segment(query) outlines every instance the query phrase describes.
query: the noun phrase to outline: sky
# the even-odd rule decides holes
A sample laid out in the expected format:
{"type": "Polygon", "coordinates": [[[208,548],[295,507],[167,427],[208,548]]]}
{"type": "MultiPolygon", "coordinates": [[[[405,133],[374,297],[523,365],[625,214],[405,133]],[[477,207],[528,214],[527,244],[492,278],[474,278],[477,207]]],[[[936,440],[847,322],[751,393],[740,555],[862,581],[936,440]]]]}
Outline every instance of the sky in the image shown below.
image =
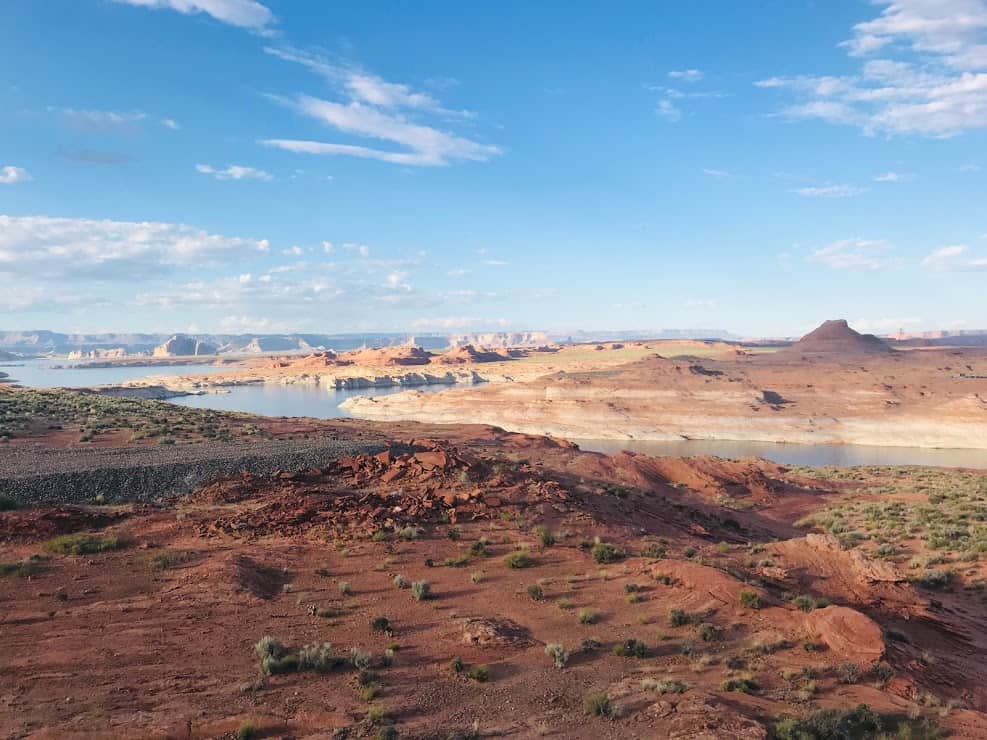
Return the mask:
{"type": "Polygon", "coordinates": [[[796,336],[828,318],[844,318],[863,331],[987,329],[987,0],[692,0],[688,2],[421,2],[327,3],[310,0],[5,0],[0,15],[0,328],[72,331],[308,332],[409,331],[724,329],[745,336],[796,336]]]}

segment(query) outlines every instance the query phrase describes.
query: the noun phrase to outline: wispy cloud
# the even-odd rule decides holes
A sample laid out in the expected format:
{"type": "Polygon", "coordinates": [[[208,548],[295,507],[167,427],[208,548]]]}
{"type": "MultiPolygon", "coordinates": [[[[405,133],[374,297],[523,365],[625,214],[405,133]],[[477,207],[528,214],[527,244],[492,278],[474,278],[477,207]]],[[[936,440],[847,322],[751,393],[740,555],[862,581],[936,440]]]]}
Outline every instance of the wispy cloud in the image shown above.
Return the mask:
{"type": "Polygon", "coordinates": [[[902,179],[902,175],[893,171],[874,176],[874,182],[889,183],[898,182],[902,179]]]}
{"type": "Polygon", "coordinates": [[[668,73],[668,77],[674,80],[691,83],[701,81],[705,76],[703,72],[697,69],[687,69],[683,70],[673,70],[668,73]]]}
{"type": "Polygon", "coordinates": [[[857,238],[836,241],[827,246],[815,250],[806,257],[807,262],[820,264],[832,269],[876,271],[891,266],[892,262],[887,256],[890,248],[886,241],[874,240],[869,240],[857,238]]]}
{"type": "Polygon", "coordinates": [[[936,137],[954,136],[968,130],[987,127],[987,5],[983,0],[874,0],[883,9],[877,18],[855,25],[852,38],[841,44],[852,58],[865,57],[858,72],[852,75],[775,77],[758,81],[758,87],[788,90],[798,99],[781,110],[789,118],[816,118],[831,123],[858,127],[868,134],[915,134],[936,137]]]}
{"type": "Polygon", "coordinates": [[[331,101],[302,94],[291,97],[271,96],[275,100],[342,133],[400,147],[391,149],[346,142],[328,142],[271,137],[262,141],[266,145],[298,153],[350,156],[412,166],[441,166],[464,161],[485,162],[501,154],[499,147],[482,143],[417,121],[410,117],[427,114],[459,118],[473,117],[472,112],[447,110],[432,95],[414,90],[406,84],[389,82],[375,75],[343,65],[332,63],[316,55],[288,48],[266,48],[267,52],[281,59],[301,64],[332,82],[346,98],[346,102],[331,101]]]}
{"type": "Polygon", "coordinates": [[[731,173],[727,170],[710,168],[703,168],[702,172],[707,175],[718,178],[724,178],[731,177],[731,173]]]}
{"type": "Polygon", "coordinates": [[[966,245],[952,245],[937,248],[924,258],[922,262],[923,267],[935,271],[965,272],[972,271],[987,271],[987,254],[976,254],[966,245]]]}
{"type": "Polygon", "coordinates": [[[27,170],[23,168],[10,165],[5,166],[0,166],[0,184],[4,185],[8,185],[25,182],[32,179],[27,170]]]}
{"type": "Polygon", "coordinates": [[[273,180],[273,176],[269,173],[263,170],[241,165],[231,165],[224,168],[216,168],[212,166],[204,164],[197,164],[195,168],[198,172],[222,181],[229,180],[253,180],[268,181],[273,180]]]}
{"type": "Polygon", "coordinates": [[[23,275],[34,278],[90,279],[107,280],[136,278],[167,274],[177,267],[238,261],[250,254],[264,254],[270,249],[267,241],[217,235],[183,224],[152,222],[132,222],[35,216],[23,217],[0,215],[0,274],[23,275]]]}
{"type": "Polygon", "coordinates": [[[136,131],[141,123],[148,118],[147,114],[141,111],[122,111],[87,109],[80,109],[68,107],[58,107],[50,106],[48,111],[61,117],[68,125],[81,130],[95,132],[116,131],[136,131]]]}
{"type": "Polygon", "coordinates": [[[176,131],[181,128],[178,122],[173,119],[166,118],[161,121],[162,125],[171,130],[176,131]]]}
{"type": "Polygon", "coordinates": [[[681,109],[670,100],[666,98],[659,101],[656,107],[656,113],[662,118],[671,123],[679,122],[683,116],[681,109]]]}
{"type": "Polygon", "coordinates": [[[113,0],[119,3],[135,6],[156,9],[169,9],[188,15],[200,13],[206,14],[221,22],[234,26],[260,32],[267,31],[276,21],[274,14],[268,7],[256,0],[113,0]]]}
{"type": "Polygon", "coordinates": [[[842,185],[814,186],[810,186],[798,188],[794,192],[803,197],[822,198],[846,198],[856,196],[866,191],[853,185],[840,184],[842,185]]]}

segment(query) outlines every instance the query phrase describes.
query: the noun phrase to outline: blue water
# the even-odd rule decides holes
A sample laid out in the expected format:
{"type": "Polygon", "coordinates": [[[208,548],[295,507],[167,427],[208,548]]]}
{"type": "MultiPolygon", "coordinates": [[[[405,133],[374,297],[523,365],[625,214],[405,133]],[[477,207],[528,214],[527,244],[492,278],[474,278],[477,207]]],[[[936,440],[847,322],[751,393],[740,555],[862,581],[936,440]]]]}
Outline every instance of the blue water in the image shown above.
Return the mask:
{"type": "Polygon", "coordinates": [[[206,364],[166,366],[87,368],[70,366],[77,363],[62,359],[29,360],[6,362],[0,362],[0,371],[10,376],[10,381],[33,387],[87,387],[117,384],[154,375],[177,375],[210,373],[224,370],[224,368],[206,364]],[[55,368],[61,364],[62,368],[55,368]]]}
{"type": "MultiPolygon", "coordinates": [[[[733,458],[757,456],[788,465],[827,466],[877,465],[912,465],[987,469],[987,451],[964,449],[937,449],[824,444],[812,445],[712,440],[663,441],[597,440],[576,440],[582,449],[611,453],[626,450],[652,455],[680,456],[705,455],[733,458]]],[[[352,416],[339,405],[352,396],[381,396],[405,390],[401,387],[336,391],[324,386],[268,384],[236,387],[225,393],[180,397],[171,400],[177,404],[190,407],[243,412],[268,416],[305,416],[319,418],[335,418],[352,416]]],[[[82,387],[120,383],[153,375],[177,375],[218,372],[225,368],[208,365],[54,369],[51,365],[68,364],[65,360],[29,360],[22,363],[0,363],[0,370],[25,385],[40,387],[82,387]]],[[[415,388],[425,392],[441,392],[451,386],[434,385],[415,388]]]]}
{"type": "MultiPolygon", "coordinates": [[[[407,390],[401,387],[385,388],[371,388],[355,390],[334,390],[330,387],[300,384],[287,385],[273,384],[233,387],[229,393],[209,394],[179,397],[170,400],[177,404],[190,407],[229,411],[238,411],[267,416],[304,416],[318,418],[351,417],[350,413],[339,405],[349,398],[357,396],[380,396],[407,390]]],[[[426,392],[438,392],[452,387],[443,385],[416,386],[415,390],[426,392]]]]}

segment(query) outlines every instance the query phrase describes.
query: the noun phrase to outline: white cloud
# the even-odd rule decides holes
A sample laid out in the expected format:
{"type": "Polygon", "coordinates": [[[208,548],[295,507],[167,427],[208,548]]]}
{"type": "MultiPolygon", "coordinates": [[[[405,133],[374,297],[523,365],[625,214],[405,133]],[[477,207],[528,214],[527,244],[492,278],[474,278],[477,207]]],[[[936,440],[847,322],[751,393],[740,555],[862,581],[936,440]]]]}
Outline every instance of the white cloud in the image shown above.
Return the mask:
{"type": "Polygon", "coordinates": [[[238,165],[231,165],[225,168],[218,169],[206,164],[197,164],[195,168],[198,172],[211,176],[218,180],[244,180],[249,179],[265,181],[269,181],[273,179],[272,175],[266,171],[250,167],[238,165]]]}
{"type": "Polygon", "coordinates": [[[506,266],[509,264],[507,261],[496,259],[482,259],[482,264],[489,266],[506,266]]]}
{"type": "Polygon", "coordinates": [[[222,332],[238,334],[243,333],[287,333],[289,329],[287,324],[267,318],[260,318],[243,315],[231,315],[222,318],[219,325],[222,332]]]}
{"type": "Polygon", "coordinates": [[[687,69],[685,70],[675,70],[668,73],[669,78],[680,81],[687,82],[696,82],[701,81],[704,77],[704,73],[697,69],[687,69]]]}
{"type": "Polygon", "coordinates": [[[718,178],[726,178],[731,176],[731,173],[728,171],[720,169],[709,168],[705,168],[701,171],[707,175],[718,178]]]}
{"type": "Polygon", "coordinates": [[[498,147],[480,143],[436,127],[417,122],[411,116],[420,116],[427,113],[448,118],[469,118],[475,116],[472,112],[447,110],[432,95],[414,90],[406,84],[390,82],[368,72],[329,62],[318,56],[294,49],[267,47],[266,52],[283,60],[301,64],[332,82],[346,98],[346,103],[326,100],[307,95],[298,95],[290,98],[271,96],[274,100],[327,125],[341,133],[398,146],[394,149],[343,142],[328,142],[287,138],[272,138],[261,141],[266,145],[297,153],[348,156],[411,166],[440,166],[463,161],[488,161],[502,152],[498,147]]]}
{"type": "Polygon", "coordinates": [[[873,271],[882,269],[891,265],[891,261],[886,256],[890,248],[886,241],[858,239],[840,240],[814,251],[806,257],[806,262],[821,264],[832,269],[862,270],[873,271]]]}
{"type": "Polygon", "coordinates": [[[984,0],[874,0],[883,10],[877,18],[855,25],[853,38],[841,44],[853,58],[870,57],[879,51],[884,57],[864,59],[857,74],[838,76],[802,76],[769,78],[756,83],[761,88],[786,89],[802,100],[782,109],[790,118],[811,118],[860,128],[867,134],[915,134],[936,137],[950,137],[965,131],[987,127],[987,4],[984,0]]]}
{"type": "Polygon", "coordinates": [[[28,172],[24,168],[8,165],[0,167],[0,184],[9,185],[28,181],[32,179],[28,172]]]}
{"type": "Polygon", "coordinates": [[[291,256],[300,257],[304,255],[304,250],[299,245],[295,245],[291,247],[282,250],[282,254],[287,256],[291,256]]]}
{"type": "Polygon", "coordinates": [[[105,131],[125,129],[136,129],[142,121],[147,120],[147,114],[141,111],[123,112],[109,110],[79,109],[67,107],[59,108],[49,106],[48,111],[61,116],[73,127],[89,131],[105,131]]]}
{"type": "Polygon", "coordinates": [[[323,250],[325,254],[331,254],[334,248],[332,241],[324,240],[321,245],[323,250]]]}
{"type": "Polygon", "coordinates": [[[162,125],[171,130],[176,131],[181,128],[179,124],[174,119],[166,118],[161,121],[162,125]]]}
{"type": "Polygon", "coordinates": [[[242,260],[246,256],[266,253],[269,249],[268,241],[218,235],[183,224],[80,219],[39,216],[20,217],[0,215],[0,273],[51,278],[113,280],[166,274],[179,266],[197,266],[242,260]]]}
{"type": "Polygon", "coordinates": [[[856,196],[864,192],[864,190],[851,185],[829,185],[831,186],[802,187],[793,191],[802,197],[831,198],[844,198],[856,196]]]}
{"type": "Polygon", "coordinates": [[[901,329],[911,328],[913,329],[926,323],[923,318],[913,317],[904,317],[902,318],[879,318],[875,319],[859,318],[852,323],[853,327],[860,332],[886,335],[895,333],[901,329]]]}
{"type": "Polygon", "coordinates": [[[658,102],[656,109],[656,113],[667,121],[673,123],[680,121],[683,115],[681,109],[676,106],[670,99],[663,99],[658,102]]]}
{"type": "Polygon", "coordinates": [[[155,9],[170,9],[185,14],[205,13],[219,21],[233,26],[263,32],[276,22],[275,16],[269,8],[256,0],[114,0],[119,3],[155,9]]]}
{"type": "Polygon", "coordinates": [[[957,272],[972,271],[987,271],[987,255],[975,255],[967,245],[952,245],[938,248],[934,250],[922,260],[922,264],[925,268],[936,271],[953,271],[957,272]]]}
{"type": "Polygon", "coordinates": [[[299,153],[342,155],[373,159],[391,163],[418,166],[440,166],[459,161],[487,161],[501,153],[498,147],[483,144],[428,126],[411,122],[402,115],[389,113],[379,108],[356,101],[344,104],[320,99],[305,95],[301,95],[287,103],[298,112],[328,125],[343,133],[379,140],[404,147],[404,151],[383,150],[366,146],[301,140],[269,139],[262,142],[267,145],[299,153]]]}
{"type": "Polygon", "coordinates": [[[901,181],[902,177],[899,173],[893,172],[887,172],[874,177],[874,182],[881,182],[885,183],[892,182],[896,182],[901,181]]]}

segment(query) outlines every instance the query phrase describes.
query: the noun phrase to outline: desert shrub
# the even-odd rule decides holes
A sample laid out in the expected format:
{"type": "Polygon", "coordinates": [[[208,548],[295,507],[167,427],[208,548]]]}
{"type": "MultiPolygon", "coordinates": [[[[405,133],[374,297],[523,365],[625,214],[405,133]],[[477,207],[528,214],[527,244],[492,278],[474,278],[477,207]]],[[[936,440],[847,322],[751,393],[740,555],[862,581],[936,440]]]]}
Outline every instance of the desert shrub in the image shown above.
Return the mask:
{"type": "Polygon", "coordinates": [[[633,583],[629,583],[624,585],[624,593],[629,594],[636,593],[642,590],[642,587],[637,584],[633,583]]]}
{"type": "Polygon", "coordinates": [[[684,682],[672,679],[655,680],[655,679],[646,678],[641,681],[641,686],[642,690],[648,691],[660,694],[666,694],[683,693],[688,689],[688,685],[684,682]]]}
{"type": "Polygon", "coordinates": [[[527,550],[520,549],[505,557],[505,563],[509,568],[516,569],[521,569],[531,567],[535,564],[534,563],[527,550]]]}
{"type": "Polygon", "coordinates": [[[151,566],[158,570],[166,570],[189,562],[195,558],[196,553],[188,551],[167,551],[154,555],[151,559],[151,566]]]}
{"type": "Polygon", "coordinates": [[[375,740],[397,740],[399,736],[396,728],[392,725],[386,725],[379,728],[375,736],[375,740]]]}
{"type": "Polygon", "coordinates": [[[243,721],[238,727],[235,734],[236,740],[256,740],[259,736],[258,730],[255,724],[250,721],[243,721]]]}
{"type": "Polygon", "coordinates": [[[67,555],[86,555],[121,549],[127,545],[126,541],[116,536],[104,536],[82,533],[77,533],[60,536],[47,541],[44,545],[45,549],[53,553],[67,555]]]}
{"type": "Polygon", "coordinates": [[[844,684],[854,684],[858,682],[860,677],[860,668],[856,663],[850,662],[845,662],[836,666],[834,670],[839,683],[844,684]]]}
{"type": "Polygon", "coordinates": [[[470,545],[469,551],[471,555],[478,557],[486,554],[486,544],[485,540],[481,539],[470,545]]]}
{"type": "Polygon", "coordinates": [[[347,596],[352,595],[353,591],[350,582],[346,581],[341,581],[338,585],[338,589],[341,594],[347,596]]]}
{"type": "Polygon", "coordinates": [[[370,706],[367,711],[367,721],[370,725],[375,726],[387,725],[391,724],[390,714],[385,705],[378,703],[370,706]]]}
{"type": "Polygon", "coordinates": [[[535,527],[534,531],[539,540],[544,547],[550,547],[554,545],[556,541],[555,537],[544,525],[540,525],[535,527]]]}
{"type": "Polygon", "coordinates": [[[669,614],[668,621],[671,626],[675,627],[687,625],[691,621],[691,617],[683,610],[674,608],[669,610],[669,614]]]}
{"type": "Polygon", "coordinates": [[[883,558],[890,558],[896,555],[898,551],[897,547],[892,543],[887,542],[880,544],[876,550],[876,556],[883,558]]]}
{"type": "Polygon", "coordinates": [[[370,626],[372,631],[377,632],[387,633],[391,631],[391,626],[388,618],[384,616],[378,616],[371,621],[370,626]]]}
{"type": "Polygon", "coordinates": [[[750,591],[741,591],[739,595],[739,600],[741,605],[746,608],[756,610],[762,608],[762,601],[760,596],[756,592],[750,591]]]}
{"type": "Polygon", "coordinates": [[[333,653],[333,649],[331,643],[315,643],[301,647],[297,655],[297,671],[313,671],[323,673],[327,673],[343,665],[345,661],[333,653]]]}
{"type": "Polygon", "coordinates": [[[458,541],[461,536],[460,530],[456,527],[450,527],[446,533],[449,540],[454,541],[458,541]]]}
{"type": "Polygon", "coordinates": [[[615,708],[608,694],[604,692],[588,694],[584,699],[583,704],[585,713],[591,716],[602,717],[612,717],[615,713],[615,708]]]}
{"type": "Polygon", "coordinates": [[[821,597],[814,597],[807,595],[800,595],[792,598],[792,603],[803,612],[810,612],[818,608],[823,608],[829,605],[829,600],[821,597]]]}
{"type": "Polygon", "coordinates": [[[411,589],[413,600],[420,601],[424,601],[432,598],[431,589],[431,584],[427,581],[417,581],[412,583],[411,589]]]}
{"type": "Polygon", "coordinates": [[[261,671],[266,675],[294,672],[298,670],[299,660],[297,655],[289,652],[277,639],[265,635],[255,646],[255,652],[259,658],[261,671]]]}
{"type": "Polygon", "coordinates": [[[391,667],[393,663],[396,652],[395,648],[387,647],[384,652],[381,658],[381,665],[384,667],[391,667]]]}
{"type": "Polygon", "coordinates": [[[866,705],[862,704],[853,709],[827,709],[814,712],[805,719],[785,718],[778,722],[775,727],[776,736],[781,740],[827,740],[831,738],[861,738],[874,737],[884,730],[889,728],[880,716],[866,705]]]}
{"type": "Polygon", "coordinates": [[[552,658],[554,666],[559,669],[564,668],[569,658],[569,654],[562,645],[550,643],[545,646],[545,654],[552,658]]]}
{"type": "Polygon", "coordinates": [[[325,578],[330,576],[329,570],[324,567],[320,567],[315,571],[316,575],[320,577],[325,578]]]}
{"type": "Polygon", "coordinates": [[[602,644],[600,641],[594,638],[585,638],[581,641],[580,648],[583,652],[592,652],[601,648],[602,644]]]}
{"type": "Polygon", "coordinates": [[[683,554],[685,558],[689,559],[693,558],[697,554],[697,550],[692,547],[688,547],[684,549],[683,554]]]}
{"type": "Polygon", "coordinates": [[[12,511],[19,508],[19,502],[14,498],[10,496],[0,496],[0,511],[12,511]]]}
{"type": "Polygon", "coordinates": [[[469,563],[469,556],[464,554],[458,555],[460,556],[447,558],[444,562],[445,567],[462,567],[469,563]]]}
{"type": "Polygon", "coordinates": [[[752,678],[746,677],[736,677],[724,680],[720,685],[721,690],[729,692],[739,692],[749,694],[753,693],[759,689],[758,684],[752,678]]]}
{"type": "Polygon", "coordinates": [[[659,545],[652,543],[644,547],[641,551],[641,556],[650,559],[664,559],[666,555],[666,549],[659,545]]]}
{"type": "Polygon", "coordinates": [[[461,673],[465,670],[465,666],[462,660],[458,657],[454,657],[450,663],[450,668],[452,672],[457,674],[461,673]]]}
{"type": "Polygon", "coordinates": [[[626,596],[626,601],[630,604],[636,604],[644,601],[644,597],[639,593],[631,593],[626,596]]]}
{"type": "Polygon", "coordinates": [[[581,608],[578,613],[578,619],[581,624],[595,624],[598,620],[598,614],[593,609],[587,608],[581,608]]]}
{"type": "Polygon", "coordinates": [[[376,542],[380,542],[385,541],[390,537],[387,531],[383,529],[377,529],[371,537],[372,541],[376,542]]]}
{"type": "Polygon", "coordinates": [[[483,683],[488,681],[490,677],[490,671],[488,665],[477,665],[470,668],[466,675],[472,680],[483,683]]]}
{"type": "Polygon", "coordinates": [[[480,571],[475,571],[470,574],[470,579],[472,583],[477,584],[481,583],[483,579],[483,573],[480,571]]]}
{"type": "Polygon", "coordinates": [[[369,668],[373,661],[371,654],[356,647],[352,647],[350,651],[349,663],[355,668],[362,670],[369,668]]]}
{"type": "Polygon", "coordinates": [[[404,589],[409,587],[409,583],[403,575],[398,574],[393,578],[392,582],[395,587],[399,589],[404,589]]]}
{"type": "Polygon", "coordinates": [[[716,626],[709,622],[704,622],[697,625],[696,630],[697,635],[703,642],[712,642],[717,640],[721,637],[721,632],[716,626]]]}
{"type": "Polygon", "coordinates": [[[717,551],[721,554],[726,554],[731,551],[731,547],[729,543],[724,542],[720,542],[717,546],[717,551]]]}
{"type": "Polygon", "coordinates": [[[0,563],[0,576],[13,575],[26,578],[41,573],[45,567],[45,558],[35,555],[33,555],[22,561],[4,563],[0,563]]]}
{"type": "Polygon", "coordinates": [[[645,643],[633,638],[629,638],[614,647],[614,654],[620,657],[647,658],[650,654],[650,650],[645,643]]]}
{"type": "Polygon", "coordinates": [[[622,559],[624,555],[618,548],[611,544],[602,542],[597,542],[593,547],[591,552],[592,556],[597,563],[606,564],[616,562],[622,559]]]}
{"type": "Polygon", "coordinates": [[[421,536],[421,530],[415,526],[407,526],[398,531],[398,535],[405,540],[418,540],[421,536]]]}
{"type": "Polygon", "coordinates": [[[933,569],[929,569],[915,581],[920,585],[926,588],[933,589],[942,589],[947,587],[950,583],[952,579],[952,575],[949,571],[933,569]]]}
{"type": "Polygon", "coordinates": [[[894,676],[894,671],[891,665],[884,661],[880,661],[873,664],[870,672],[880,685],[885,685],[894,676]]]}
{"type": "Polygon", "coordinates": [[[544,593],[543,589],[540,585],[536,584],[532,584],[527,587],[527,591],[528,595],[532,600],[537,601],[541,601],[544,597],[544,593]]]}

